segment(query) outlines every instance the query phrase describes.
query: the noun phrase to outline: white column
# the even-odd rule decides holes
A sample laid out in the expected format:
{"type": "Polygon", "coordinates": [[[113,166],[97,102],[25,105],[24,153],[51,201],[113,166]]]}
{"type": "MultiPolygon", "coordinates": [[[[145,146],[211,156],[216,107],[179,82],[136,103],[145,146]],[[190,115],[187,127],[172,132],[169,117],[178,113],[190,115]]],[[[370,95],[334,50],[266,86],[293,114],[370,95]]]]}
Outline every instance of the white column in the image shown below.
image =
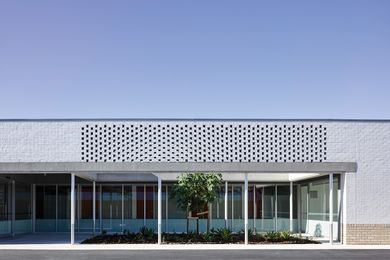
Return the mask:
{"type": "Polygon", "coordinates": [[[302,185],[298,184],[297,189],[297,215],[298,219],[297,217],[298,225],[298,232],[301,233],[301,186],[302,185]]]}
{"type": "Polygon", "coordinates": [[[289,224],[290,232],[293,232],[293,182],[290,182],[290,190],[289,205],[290,209],[289,207],[290,213],[290,220],[289,224]]]}
{"type": "Polygon", "coordinates": [[[228,228],[228,183],[229,182],[225,181],[225,192],[224,197],[225,201],[224,206],[224,214],[225,224],[225,228],[228,228]]]}
{"type": "Polygon", "coordinates": [[[161,178],[160,174],[157,175],[158,181],[158,216],[158,244],[161,244],[161,235],[162,217],[162,187],[161,178]]]}
{"type": "Polygon", "coordinates": [[[278,197],[278,185],[275,185],[275,210],[274,208],[275,212],[275,231],[279,230],[278,229],[278,199],[277,201],[278,197]]]}
{"type": "Polygon", "coordinates": [[[340,176],[342,176],[341,181],[341,186],[342,192],[341,190],[342,197],[341,204],[342,202],[341,209],[341,231],[339,228],[339,232],[342,232],[340,241],[344,244],[346,243],[346,236],[347,213],[346,208],[347,210],[346,197],[346,189],[347,173],[344,173],[340,176]]]}
{"type": "Polygon", "coordinates": [[[93,199],[92,197],[93,201],[93,214],[92,212],[93,216],[93,235],[95,235],[96,225],[96,183],[97,182],[93,181],[93,199]]]}
{"type": "Polygon", "coordinates": [[[12,188],[11,193],[12,191],[11,198],[11,210],[12,217],[11,222],[12,220],[11,224],[12,236],[15,236],[15,209],[16,211],[15,204],[15,180],[12,180],[11,186],[12,188]]]}
{"type": "Polygon", "coordinates": [[[333,244],[333,173],[329,174],[329,240],[330,244],[333,244]]]}
{"type": "Polygon", "coordinates": [[[256,230],[256,220],[257,216],[256,212],[257,214],[256,198],[256,185],[253,185],[253,225],[255,232],[256,230]]]}
{"type": "Polygon", "coordinates": [[[75,199],[75,175],[73,172],[71,175],[71,244],[74,244],[75,240],[75,213],[76,209],[75,204],[76,204],[75,199]]]}
{"type": "Polygon", "coordinates": [[[245,173],[245,180],[244,187],[245,191],[244,198],[244,219],[245,237],[245,244],[248,244],[248,175],[249,174],[245,173]]]}

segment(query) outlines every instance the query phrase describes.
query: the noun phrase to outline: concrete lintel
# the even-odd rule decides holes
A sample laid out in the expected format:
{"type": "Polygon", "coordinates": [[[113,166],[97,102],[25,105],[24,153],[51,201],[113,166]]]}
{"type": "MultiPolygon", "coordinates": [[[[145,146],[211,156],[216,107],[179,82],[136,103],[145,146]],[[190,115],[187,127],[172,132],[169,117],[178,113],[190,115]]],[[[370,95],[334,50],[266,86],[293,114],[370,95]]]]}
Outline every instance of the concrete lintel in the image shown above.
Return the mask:
{"type": "Polygon", "coordinates": [[[261,162],[259,163],[245,162],[153,162],[0,162],[0,173],[61,173],[84,172],[105,173],[114,172],[118,173],[125,172],[123,173],[136,172],[140,173],[163,172],[235,172],[258,173],[324,173],[353,172],[357,172],[357,163],[353,162],[261,162]]]}

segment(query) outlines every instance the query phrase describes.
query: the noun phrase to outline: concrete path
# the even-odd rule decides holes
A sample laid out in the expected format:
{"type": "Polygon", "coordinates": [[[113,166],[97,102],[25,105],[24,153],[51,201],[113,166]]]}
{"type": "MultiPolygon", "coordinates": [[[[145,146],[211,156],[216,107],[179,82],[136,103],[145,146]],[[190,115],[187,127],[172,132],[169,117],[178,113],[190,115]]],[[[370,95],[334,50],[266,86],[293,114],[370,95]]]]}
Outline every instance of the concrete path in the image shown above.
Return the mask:
{"type": "Polygon", "coordinates": [[[245,251],[256,250],[329,250],[374,250],[385,249],[390,250],[390,245],[383,246],[379,245],[364,245],[360,246],[344,245],[315,244],[299,245],[274,244],[272,245],[253,245],[231,244],[195,244],[191,245],[173,244],[164,245],[150,244],[90,244],[86,245],[78,244],[74,245],[66,244],[56,244],[0,244],[0,250],[56,250],[79,251],[101,251],[110,250],[119,251],[123,250],[132,251],[154,251],[152,250],[165,251],[173,250],[178,251],[189,251],[208,250],[206,251],[221,250],[227,251],[234,250],[241,250],[245,251]]]}
{"type": "MultiPolygon", "coordinates": [[[[364,249],[368,250],[379,249],[390,249],[390,245],[384,246],[354,246],[337,244],[331,245],[326,243],[320,244],[291,245],[285,244],[262,244],[254,245],[232,244],[165,244],[161,245],[153,244],[80,244],[70,245],[70,237],[69,233],[38,233],[34,234],[26,234],[13,237],[1,238],[0,241],[0,250],[57,250],[80,251],[91,250],[89,251],[120,250],[130,250],[134,251],[157,250],[165,251],[174,250],[178,251],[187,250],[197,251],[200,250],[253,250],[325,250],[329,249],[342,250],[351,250],[364,249]]],[[[82,233],[76,234],[76,244],[91,236],[93,234],[82,233]]]]}
{"type": "MultiPolygon", "coordinates": [[[[51,245],[70,244],[70,233],[31,233],[27,234],[17,235],[13,237],[8,236],[0,238],[0,247],[3,245],[51,245]]],[[[92,236],[92,234],[86,233],[77,233],[75,236],[75,242],[78,243],[92,236]]]]}
{"type": "Polygon", "coordinates": [[[364,259],[376,259],[374,260],[390,259],[390,250],[248,250],[212,250],[186,250],[174,251],[170,250],[162,251],[155,251],[151,250],[147,251],[63,251],[39,251],[5,250],[0,252],[0,260],[7,260],[25,259],[34,260],[54,260],[58,259],[65,260],[72,260],[76,259],[81,260],[100,260],[107,259],[111,260],[122,259],[138,260],[153,259],[169,260],[176,259],[197,260],[204,259],[211,260],[215,259],[232,260],[243,259],[247,260],[270,259],[295,259],[299,260],[314,259],[318,260],[323,259],[351,259],[355,260],[364,259]]]}

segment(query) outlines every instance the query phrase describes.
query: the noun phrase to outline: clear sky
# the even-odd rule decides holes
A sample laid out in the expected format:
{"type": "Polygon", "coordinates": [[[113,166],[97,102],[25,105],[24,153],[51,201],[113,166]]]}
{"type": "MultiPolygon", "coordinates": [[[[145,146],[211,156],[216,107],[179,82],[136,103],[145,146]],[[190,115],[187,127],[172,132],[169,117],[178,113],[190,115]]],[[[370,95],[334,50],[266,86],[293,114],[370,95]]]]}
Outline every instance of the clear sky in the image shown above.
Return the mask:
{"type": "Polygon", "coordinates": [[[93,0],[33,1],[1,0],[0,5],[0,118],[172,118],[390,118],[390,0],[321,0],[293,1],[205,0],[151,1],[145,0],[103,1],[93,0]]]}

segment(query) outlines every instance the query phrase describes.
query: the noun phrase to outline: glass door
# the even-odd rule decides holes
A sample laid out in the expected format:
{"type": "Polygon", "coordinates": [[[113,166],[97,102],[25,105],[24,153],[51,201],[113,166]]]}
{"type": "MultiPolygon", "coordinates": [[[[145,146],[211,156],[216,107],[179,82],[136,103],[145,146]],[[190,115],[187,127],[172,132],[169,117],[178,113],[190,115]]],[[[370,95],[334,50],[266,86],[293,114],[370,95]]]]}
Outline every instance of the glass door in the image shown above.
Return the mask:
{"type": "Polygon", "coordinates": [[[122,232],[122,186],[104,185],[102,188],[102,230],[108,232],[122,232]]]}
{"type": "Polygon", "coordinates": [[[0,183],[0,236],[5,235],[9,235],[11,232],[11,218],[10,213],[8,200],[9,200],[8,192],[9,184],[7,183],[0,183]]]}

